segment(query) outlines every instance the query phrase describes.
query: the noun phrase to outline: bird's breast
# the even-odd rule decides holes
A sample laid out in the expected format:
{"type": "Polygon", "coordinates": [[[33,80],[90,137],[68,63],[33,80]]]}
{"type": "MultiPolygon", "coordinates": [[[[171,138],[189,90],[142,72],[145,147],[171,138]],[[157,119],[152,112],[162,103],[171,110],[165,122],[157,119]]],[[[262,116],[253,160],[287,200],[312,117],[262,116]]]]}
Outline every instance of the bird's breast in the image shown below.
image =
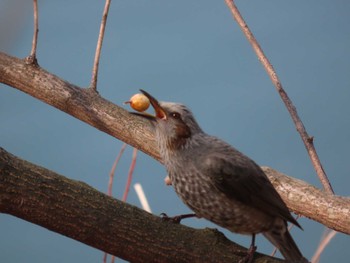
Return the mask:
{"type": "Polygon", "coordinates": [[[175,169],[168,169],[169,175],[173,186],[176,192],[186,205],[190,207],[195,212],[198,217],[202,217],[234,232],[243,234],[247,234],[263,232],[270,228],[272,219],[270,217],[254,208],[245,205],[238,201],[231,199],[218,189],[214,187],[209,178],[198,172],[192,165],[187,163],[175,169]]]}

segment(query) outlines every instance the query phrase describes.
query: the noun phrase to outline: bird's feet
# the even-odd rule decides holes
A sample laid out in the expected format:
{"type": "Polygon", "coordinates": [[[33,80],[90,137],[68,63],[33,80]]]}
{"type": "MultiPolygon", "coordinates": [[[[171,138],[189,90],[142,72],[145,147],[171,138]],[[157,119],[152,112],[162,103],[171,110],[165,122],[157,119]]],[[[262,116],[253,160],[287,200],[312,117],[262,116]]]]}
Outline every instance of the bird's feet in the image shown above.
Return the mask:
{"type": "Polygon", "coordinates": [[[174,223],[178,224],[180,223],[182,219],[193,217],[196,217],[196,214],[185,214],[172,217],[170,217],[166,214],[165,213],[161,213],[161,215],[160,215],[162,219],[162,220],[166,221],[170,221],[174,223]]]}
{"type": "Polygon", "coordinates": [[[249,249],[248,248],[246,256],[239,261],[239,263],[251,263],[253,262],[254,254],[256,251],[257,247],[253,245],[251,245],[249,249]]]}
{"type": "Polygon", "coordinates": [[[257,247],[255,245],[255,234],[252,234],[252,237],[251,244],[248,250],[247,249],[247,253],[246,256],[239,261],[239,263],[251,263],[253,262],[254,254],[257,249],[257,247]]]}

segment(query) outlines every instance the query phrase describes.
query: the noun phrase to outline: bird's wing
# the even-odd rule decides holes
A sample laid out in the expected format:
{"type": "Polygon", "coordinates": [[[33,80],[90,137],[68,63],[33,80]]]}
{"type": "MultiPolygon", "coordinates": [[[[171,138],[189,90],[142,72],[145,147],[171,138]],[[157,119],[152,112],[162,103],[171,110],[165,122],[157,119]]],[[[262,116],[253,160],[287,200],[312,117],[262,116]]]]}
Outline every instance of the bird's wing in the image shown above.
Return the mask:
{"type": "Polygon", "coordinates": [[[258,165],[253,161],[244,155],[238,152],[234,152],[231,156],[215,153],[201,157],[201,172],[206,174],[211,180],[213,186],[220,190],[230,198],[238,201],[249,206],[251,206],[273,216],[280,217],[300,227],[297,221],[293,218],[285,204],[270,182],[267,177],[258,165]]]}

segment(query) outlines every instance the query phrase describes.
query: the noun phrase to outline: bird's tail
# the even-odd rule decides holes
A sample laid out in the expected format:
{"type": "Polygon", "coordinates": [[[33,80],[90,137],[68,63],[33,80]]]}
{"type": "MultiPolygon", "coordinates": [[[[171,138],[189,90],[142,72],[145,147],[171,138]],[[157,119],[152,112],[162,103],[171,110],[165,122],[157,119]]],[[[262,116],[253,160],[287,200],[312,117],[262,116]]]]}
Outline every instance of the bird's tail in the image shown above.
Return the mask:
{"type": "Polygon", "coordinates": [[[285,224],[283,228],[279,227],[278,228],[274,228],[267,232],[262,233],[273,245],[277,247],[285,259],[289,262],[293,262],[298,263],[296,262],[304,263],[309,262],[306,258],[305,259],[294,241],[287,228],[285,224]]]}

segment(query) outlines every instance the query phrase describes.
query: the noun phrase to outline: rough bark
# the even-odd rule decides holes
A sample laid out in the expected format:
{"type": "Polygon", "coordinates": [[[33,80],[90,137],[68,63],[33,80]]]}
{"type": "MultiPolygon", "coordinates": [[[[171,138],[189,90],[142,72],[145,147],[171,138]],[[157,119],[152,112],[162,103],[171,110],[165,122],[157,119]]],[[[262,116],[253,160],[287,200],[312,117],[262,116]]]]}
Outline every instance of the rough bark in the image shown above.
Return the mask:
{"type": "Polygon", "coordinates": [[[9,56],[0,52],[0,82],[8,85],[32,96],[84,122],[131,145],[160,160],[153,134],[152,128],[147,121],[142,118],[131,114],[123,108],[119,107],[102,97],[92,89],[84,88],[80,88],[50,73],[36,65],[26,64],[24,60],[9,56]]]}
{"type": "Polygon", "coordinates": [[[268,167],[262,167],[272,183],[287,205],[290,210],[298,214],[316,221],[332,229],[346,234],[350,234],[350,197],[343,197],[327,193],[301,180],[290,177],[268,167]]]}
{"type": "MultiPolygon", "coordinates": [[[[20,159],[0,148],[0,212],[7,213],[54,231],[116,256],[132,262],[237,262],[245,256],[246,249],[226,239],[224,235],[214,229],[207,229],[199,230],[165,221],[138,208],[110,197],[94,189],[83,182],[71,180],[46,169],[20,159]]],[[[280,262],[281,260],[255,253],[256,262],[280,262]]]]}

